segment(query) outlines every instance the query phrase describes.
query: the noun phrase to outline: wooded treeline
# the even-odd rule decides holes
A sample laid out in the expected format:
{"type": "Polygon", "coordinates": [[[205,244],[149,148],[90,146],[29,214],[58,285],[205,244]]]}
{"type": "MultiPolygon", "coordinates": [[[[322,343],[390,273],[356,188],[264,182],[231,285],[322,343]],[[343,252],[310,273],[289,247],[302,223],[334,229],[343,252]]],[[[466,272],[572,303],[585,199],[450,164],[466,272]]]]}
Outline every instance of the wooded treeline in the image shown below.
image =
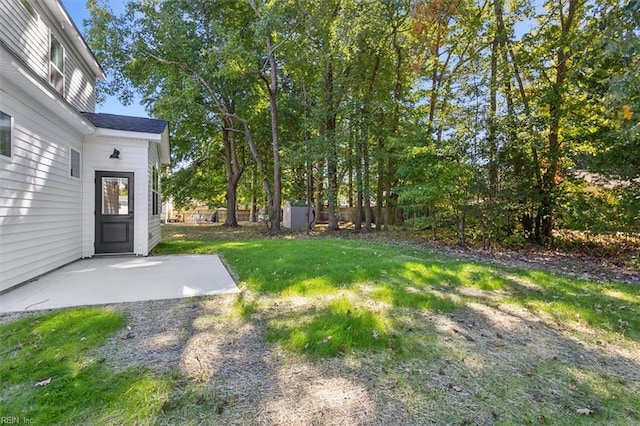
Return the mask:
{"type": "MultiPolygon", "coordinates": [[[[470,231],[486,245],[493,240],[526,238],[550,245],[555,227],[596,231],[640,232],[640,0],[556,0],[543,3],[526,0],[322,0],[158,0],[130,1],[121,17],[112,14],[106,1],[89,0],[88,41],[111,78],[101,92],[131,99],[133,89],[141,94],[151,114],[171,121],[173,169],[165,195],[171,195],[178,204],[196,200],[226,205],[231,214],[237,204],[265,207],[271,231],[278,232],[282,199],[305,200],[328,212],[329,229],[338,229],[337,208],[342,205],[357,207],[356,229],[370,230],[403,221],[425,229],[449,226],[463,245],[470,231]]],[[[233,214],[227,215],[227,225],[238,225],[233,214]]]]}

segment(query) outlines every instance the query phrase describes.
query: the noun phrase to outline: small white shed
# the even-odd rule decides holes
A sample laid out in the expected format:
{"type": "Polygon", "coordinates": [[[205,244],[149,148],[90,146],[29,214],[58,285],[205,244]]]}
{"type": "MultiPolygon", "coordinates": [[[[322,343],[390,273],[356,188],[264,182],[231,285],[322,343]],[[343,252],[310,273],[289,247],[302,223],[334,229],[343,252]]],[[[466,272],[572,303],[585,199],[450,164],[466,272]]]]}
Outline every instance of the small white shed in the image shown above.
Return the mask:
{"type": "Polygon", "coordinates": [[[90,257],[96,254],[125,253],[146,256],[160,241],[161,208],[160,185],[161,165],[169,163],[169,138],[167,121],[107,114],[85,113],[83,114],[97,129],[94,134],[85,137],[84,152],[84,184],[83,257],[90,257]]]}

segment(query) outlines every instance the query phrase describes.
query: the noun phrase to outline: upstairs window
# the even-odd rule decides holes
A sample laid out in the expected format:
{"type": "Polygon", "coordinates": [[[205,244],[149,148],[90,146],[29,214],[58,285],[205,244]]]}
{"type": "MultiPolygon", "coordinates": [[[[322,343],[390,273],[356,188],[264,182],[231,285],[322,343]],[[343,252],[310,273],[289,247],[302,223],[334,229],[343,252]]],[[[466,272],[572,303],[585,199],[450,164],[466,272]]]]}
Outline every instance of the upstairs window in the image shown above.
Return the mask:
{"type": "Polygon", "coordinates": [[[12,153],[12,144],[13,122],[13,118],[9,115],[1,111],[0,112],[0,156],[11,157],[12,153]]]}
{"type": "Polygon", "coordinates": [[[52,32],[51,34],[50,41],[50,50],[49,81],[52,87],[61,94],[64,95],[64,48],[52,32]]]}
{"type": "Polygon", "coordinates": [[[33,7],[29,2],[28,0],[20,0],[23,7],[27,10],[29,14],[33,19],[38,20],[38,15],[34,8],[33,7]]]}

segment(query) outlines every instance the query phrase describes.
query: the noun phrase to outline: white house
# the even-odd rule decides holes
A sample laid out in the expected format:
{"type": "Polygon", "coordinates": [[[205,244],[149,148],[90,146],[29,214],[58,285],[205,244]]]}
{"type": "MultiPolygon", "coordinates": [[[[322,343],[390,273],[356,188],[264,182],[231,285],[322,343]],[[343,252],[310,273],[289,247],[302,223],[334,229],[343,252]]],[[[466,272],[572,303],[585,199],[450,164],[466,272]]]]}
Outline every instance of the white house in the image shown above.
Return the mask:
{"type": "Polygon", "coordinates": [[[106,78],[103,71],[59,0],[0,0],[0,293],[72,261],[101,254],[123,253],[146,256],[160,240],[160,165],[169,163],[168,122],[161,120],[95,113],[95,81],[106,78]]]}

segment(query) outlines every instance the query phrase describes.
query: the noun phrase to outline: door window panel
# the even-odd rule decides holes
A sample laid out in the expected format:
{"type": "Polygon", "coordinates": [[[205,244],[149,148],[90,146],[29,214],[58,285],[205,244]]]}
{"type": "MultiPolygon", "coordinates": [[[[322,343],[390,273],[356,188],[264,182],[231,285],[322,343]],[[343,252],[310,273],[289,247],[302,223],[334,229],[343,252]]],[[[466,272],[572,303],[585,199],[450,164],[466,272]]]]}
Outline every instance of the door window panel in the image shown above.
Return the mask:
{"type": "Polygon", "coordinates": [[[107,177],[102,177],[102,215],[129,215],[129,207],[128,203],[129,197],[129,178],[107,177]]]}

